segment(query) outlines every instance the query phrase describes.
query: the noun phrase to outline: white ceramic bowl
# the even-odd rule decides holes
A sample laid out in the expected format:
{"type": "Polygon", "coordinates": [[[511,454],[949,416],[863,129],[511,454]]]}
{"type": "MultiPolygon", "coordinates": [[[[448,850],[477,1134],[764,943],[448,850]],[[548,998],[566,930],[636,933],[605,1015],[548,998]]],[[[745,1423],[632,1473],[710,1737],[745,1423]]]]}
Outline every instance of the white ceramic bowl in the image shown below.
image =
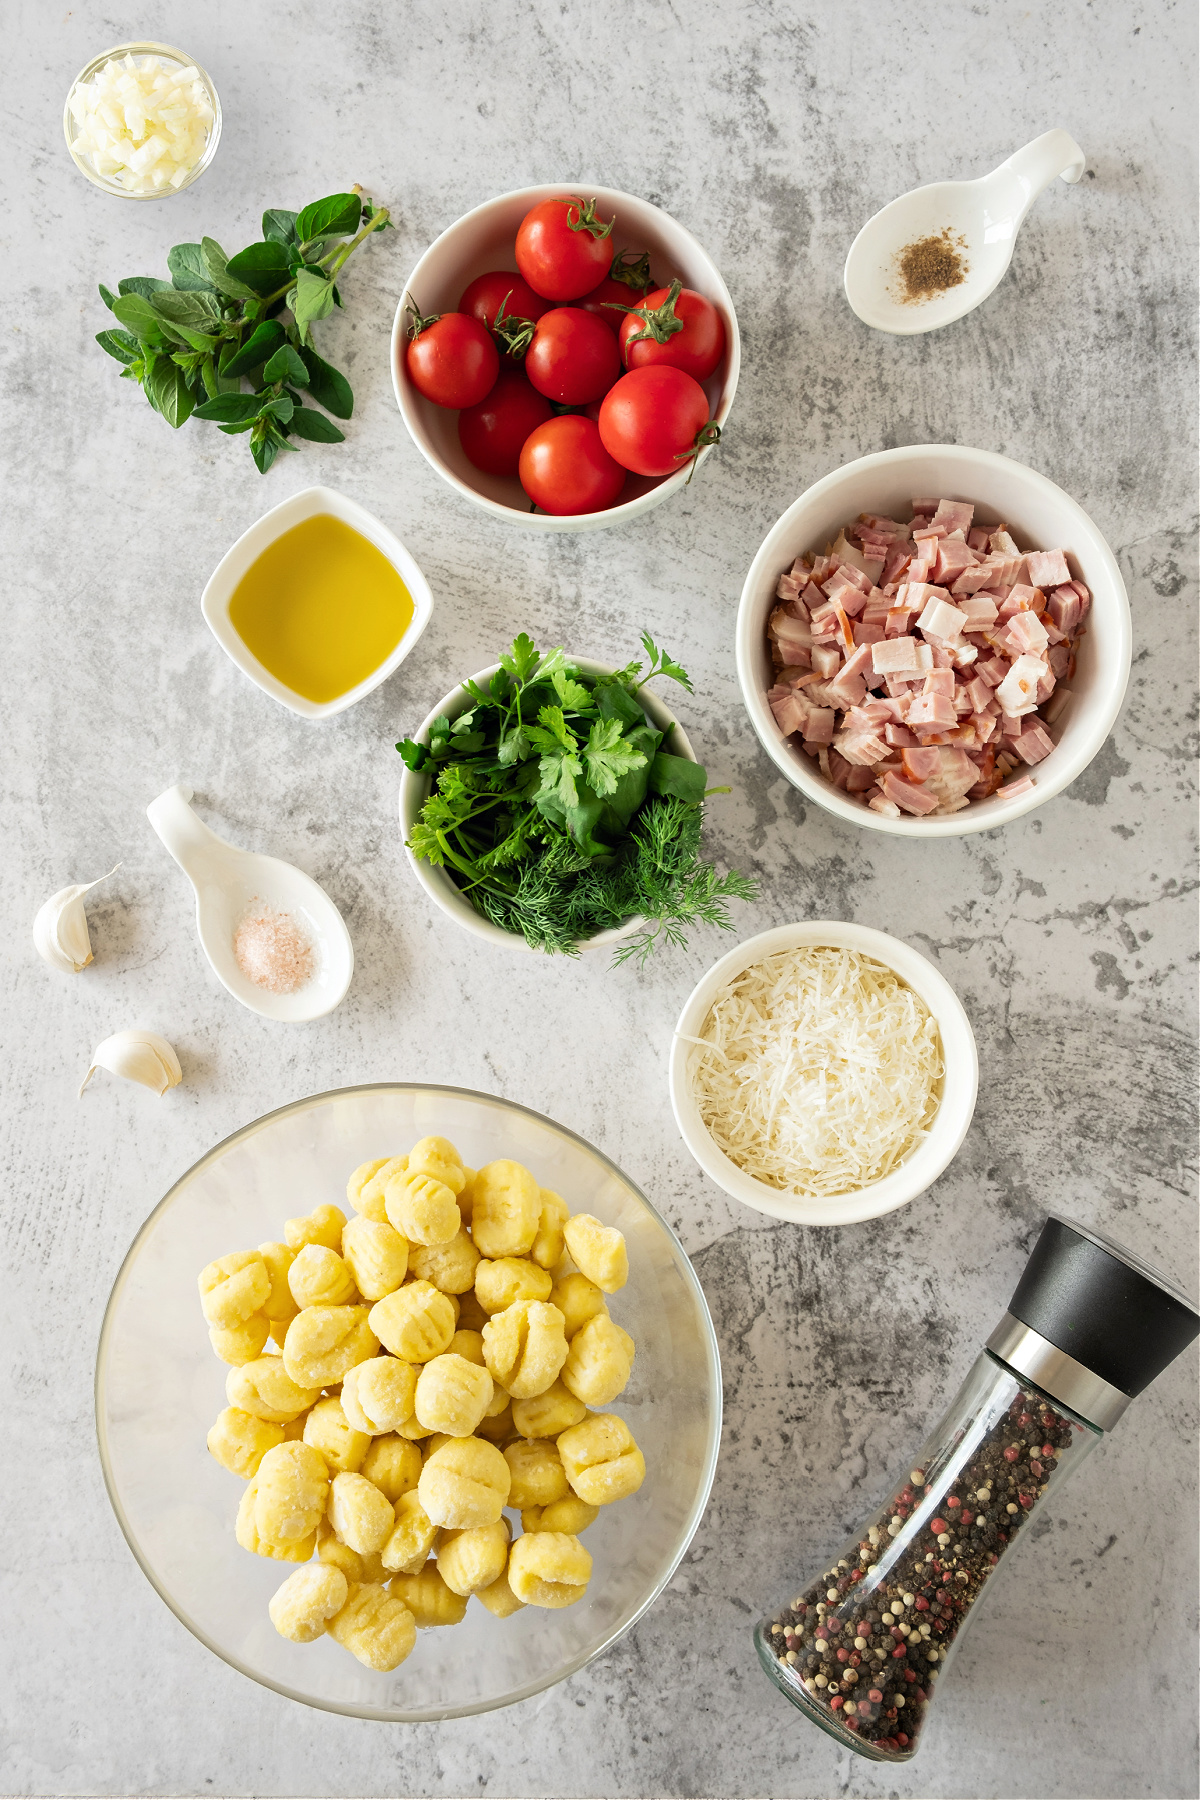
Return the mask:
{"type": "Polygon", "coordinates": [[[139,1566],[184,1626],[231,1667],[290,1699],[337,1713],[387,1722],[455,1718],[522,1701],[579,1670],[632,1627],[671,1579],[704,1513],[719,1450],[722,1390],[717,1342],[702,1289],[673,1230],[610,1159],[568,1129],[525,1107],[466,1089],[398,1083],[350,1088],[297,1101],[249,1125],[213,1148],[174,1184],[140,1229],[113,1286],[98,1349],[95,1390],[100,1455],[111,1503],[139,1566]],[[460,1626],[421,1631],[413,1654],[392,1674],[370,1671],[329,1638],[299,1646],[274,1632],[266,1606],[290,1567],[242,1551],[232,1529],[242,1485],[206,1451],[205,1434],[225,1403],[225,1368],[213,1354],[197,1300],[196,1275],[209,1260],[235,1247],[278,1237],[285,1216],[344,1199],[347,1173],[365,1158],[432,1133],[448,1135],[474,1167],[496,1157],[516,1158],[582,1210],[623,1231],[629,1247],[629,1281],[611,1301],[612,1315],[633,1335],[638,1351],[630,1383],[611,1408],[627,1420],[646,1459],[646,1477],[636,1496],[604,1509],[583,1539],[595,1562],[585,1598],[561,1611],[531,1607],[500,1621],[473,1600],[460,1626]]]}
{"type": "Polygon", "coordinates": [[[200,597],[202,614],[225,653],[261,690],[301,717],[314,720],[330,717],[350,707],[385,681],[406,658],[426,627],[432,612],[432,595],[426,579],[410,553],[386,526],[354,501],[330,488],[316,485],[285,500],[256,521],[224,555],[200,597]],[[327,702],[310,701],[281,682],[256,659],[229,619],[230,602],[243,575],[272,542],[303,521],[321,514],[333,515],[373,544],[397,570],[413,601],[413,618],[390,656],[355,687],[327,702]]]}
{"type": "MultiPolygon", "coordinates": [[[[440,909],[461,926],[487,942],[514,950],[532,951],[524,938],[506,931],[480,916],[445,870],[418,859],[406,848],[409,864],[423,888],[440,909]]],[[[663,748],[692,762],[698,760],[682,727],[654,692],[643,688],[640,699],[651,726],[665,734],[663,748]]],[[[405,769],[399,791],[399,816],[405,844],[432,785],[428,774],[405,769]]],[[[415,735],[416,742],[428,744],[433,723],[440,716],[454,719],[472,703],[465,687],[460,685],[450,692],[431,711],[415,735]]],[[[638,931],[645,921],[637,915],[620,928],[604,931],[580,943],[579,949],[602,949],[638,931]]],[[[612,674],[611,666],[573,655],[568,660],[590,675],[612,674]]],[[[469,678],[484,688],[500,665],[495,664],[469,678]]]]}
{"type": "Polygon", "coordinates": [[[848,823],[905,837],[950,837],[994,828],[1027,814],[1067,787],[1099,752],[1119,713],[1130,671],[1132,631],[1128,598],[1116,560],[1096,525],[1066,493],[1037,472],[995,453],[954,445],[904,447],[866,456],[844,466],[809,488],[777,521],[755,556],[743,589],[736,628],[737,668],[745,705],[760,741],[780,771],[799,791],[848,823]],[[822,777],[817,766],[782,734],[765,697],[773,679],[766,631],[779,575],[801,554],[824,548],[842,525],[864,510],[894,516],[915,496],[936,496],[975,502],[977,520],[986,523],[1006,522],[1021,549],[1063,549],[1093,596],[1072,686],[1073,696],[1053,752],[1029,771],[1035,788],[1009,800],[999,793],[946,817],[891,819],[844,795],[822,777]]]}
{"type": "Polygon", "coordinates": [[[972,1026],[957,995],[943,976],[924,956],[893,936],[860,925],[828,921],[811,921],[774,928],[745,941],[718,961],[692,992],[676,1024],[669,1062],[669,1089],[675,1118],[688,1149],[704,1171],[729,1195],[762,1213],[810,1226],[845,1225],[880,1217],[916,1199],[944,1171],[959,1150],[973,1117],[978,1085],[978,1057],[972,1026]],[[893,969],[923,1000],[936,1021],[941,1038],[944,1067],[938,1111],[924,1143],[906,1162],[882,1180],[846,1196],[809,1199],[779,1191],[748,1176],[719,1149],[704,1123],[693,1093],[689,1068],[698,1051],[688,1040],[697,1037],[718,991],[743,970],[774,953],[808,946],[828,946],[860,952],[893,969]]]}
{"type": "MultiPolygon", "coordinates": [[[[688,481],[688,466],[658,482],[629,474],[619,504],[600,512],[564,517],[530,512],[530,501],[516,478],[493,477],[479,470],[466,458],[459,441],[457,412],[434,406],[418,393],[407,376],[406,356],[409,295],[425,315],[456,309],[464,288],[479,275],[494,269],[515,270],[514,236],[525,214],[540,201],[560,195],[596,196],[599,217],[616,216],[612,251],[628,248],[650,252],[652,273],[662,286],[677,278],[712,301],[724,320],[727,341],[724,359],[704,386],[710,401],[712,418],[724,429],[734,400],[740,365],[740,340],[731,297],[715,264],[693,235],[658,207],[645,200],[588,181],[532,187],[505,194],[470,211],[440,235],[415,265],[396,311],[391,346],[392,375],[398,406],[414,442],[427,460],[450,485],[494,517],[537,532],[584,531],[624,523],[666,500],[688,481]]],[[[709,446],[696,459],[697,470],[712,451],[709,446]]]]}

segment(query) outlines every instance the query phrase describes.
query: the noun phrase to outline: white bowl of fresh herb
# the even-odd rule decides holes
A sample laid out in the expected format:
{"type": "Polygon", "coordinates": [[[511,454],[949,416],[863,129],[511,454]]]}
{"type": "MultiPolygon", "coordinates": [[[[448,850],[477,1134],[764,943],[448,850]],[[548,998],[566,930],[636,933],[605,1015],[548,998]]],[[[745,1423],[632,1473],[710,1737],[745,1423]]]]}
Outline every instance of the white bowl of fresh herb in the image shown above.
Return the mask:
{"type": "Polygon", "coordinates": [[[680,725],[647,683],[664,676],[692,691],[687,673],[643,633],[645,657],[619,670],[557,650],[541,655],[522,633],[498,663],[467,679],[439,702],[415,735],[396,745],[405,763],[398,804],[407,852],[416,877],[436,904],[460,925],[493,944],[560,954],[615,944],[614,960],[644,959],[660,941],[684,945],[684,927],[699,922],[732,930],[727,901],[754,898],[755,882],[735,870],[722,875],[699,852],[707,777],[680,725]]]}

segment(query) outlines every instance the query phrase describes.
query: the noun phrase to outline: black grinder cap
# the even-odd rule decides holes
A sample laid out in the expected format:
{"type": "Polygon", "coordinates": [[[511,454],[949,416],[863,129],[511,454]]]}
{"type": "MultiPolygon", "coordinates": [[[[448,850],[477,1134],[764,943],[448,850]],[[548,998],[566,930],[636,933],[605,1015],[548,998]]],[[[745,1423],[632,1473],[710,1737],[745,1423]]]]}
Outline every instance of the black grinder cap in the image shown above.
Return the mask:
{"type": "Polygon", "coordinates": [[[1041,1232],[1005,1314],[986,1343],[989,1351],[1098,1429],[1109,1430],[1130,1402],[1200,1335],[1200,1314],[1178,1286],[1131,1251],[1079,1223],[1051,1213],[1041,1232]]]}

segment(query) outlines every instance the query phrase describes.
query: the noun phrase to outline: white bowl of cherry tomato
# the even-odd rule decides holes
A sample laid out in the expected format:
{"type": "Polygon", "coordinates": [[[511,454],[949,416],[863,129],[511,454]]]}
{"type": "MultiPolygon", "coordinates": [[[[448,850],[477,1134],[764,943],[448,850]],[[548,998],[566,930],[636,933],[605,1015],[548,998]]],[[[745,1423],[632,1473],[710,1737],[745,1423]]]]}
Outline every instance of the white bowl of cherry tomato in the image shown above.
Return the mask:
{"type": "Polygon", "coordinates": [[[715,264],[690,232],[649,201],[589,184],[530,187],[493,199],[459,219],[424,253],[407,282],[392,329],[392,374],[399,409],[418,449],[449,484],[496,517],[540,531],[587,530],[626,521],[659,504],[689,481],[718,442],[735,397],[741,346],[732,301],[715,264]]]}

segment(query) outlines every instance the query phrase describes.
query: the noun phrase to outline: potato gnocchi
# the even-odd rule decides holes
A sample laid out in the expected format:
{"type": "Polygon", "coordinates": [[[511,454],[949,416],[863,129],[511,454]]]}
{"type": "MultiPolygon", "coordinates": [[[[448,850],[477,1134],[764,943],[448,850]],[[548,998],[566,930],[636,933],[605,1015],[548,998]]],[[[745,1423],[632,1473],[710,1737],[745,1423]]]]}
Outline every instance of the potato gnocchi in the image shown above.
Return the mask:
{"type": "Polygon", "coordinates": [[[201,1307],[214,1351],[227,1364],[226,1401],[206,1440],[216,1462],[246,1483],[233,1526],[247,1552],[296,1566],[273,1595],[267,1611],[278,1634],[300,1645],[328,1635],[372,1670],[393,1671],[412,1653],[419,1631],[460,1623],[472,1595],[498,1620],[530,1606],[558,1610],[586,1594],[593,1560],[579,1540],[603,1507],[636,1492],[646,1474],[643,1456],[624,1420],[606,1411],[631,1378],[635,1342],[609,1315],[607,1300],[628,1277],[623,1234],[588,1214],[571,1215],[566,1201],[509,1158],[471,1170],[448,1139],[430,1134],[404,1155],[365,1160],[346,1181],[351,1217],[331,1202],[285,1222],[281,1239],[214,1258],[198,1276],[201,1307]]]}

